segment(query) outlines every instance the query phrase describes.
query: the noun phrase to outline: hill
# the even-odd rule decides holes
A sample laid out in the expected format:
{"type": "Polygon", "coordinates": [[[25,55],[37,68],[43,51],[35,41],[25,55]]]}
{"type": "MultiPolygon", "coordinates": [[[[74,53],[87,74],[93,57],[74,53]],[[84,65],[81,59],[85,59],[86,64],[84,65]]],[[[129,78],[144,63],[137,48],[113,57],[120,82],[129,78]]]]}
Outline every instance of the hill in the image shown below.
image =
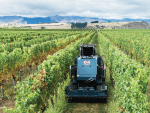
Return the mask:
{"type": "Polygon", "coordinates": [[[29,17],[15,16],[0,16],[0,21],[1,25],[3,23],[8,23],[23,24],[32,24],[47,23],[64,23],[79,22],[84,22],[91,23],[93,21],[99,21],[99,23],[104,22],[124,22],[139,21],[144,21],[150,24],[150,19],[132,19],[128,18],[118,19],[112,19],[98,18],[88,17],[72,16],[62,16],[56,15],[56,16],[40,17],[31,17],[33,18],[29,17]]]}
{"type": "Polygon", "coordinates": [[[150,29],[150,26],[147,22],[143,21],[140,21],[136,22],[114,22],[100,23],[92,23],[87,25],[87,28],[92,28],[90,29],[94,28],[97,29],[95,28],[100,29],[150,29]]]}
{"type": "Polygon", "coordinates": [[[33,18],[17,16],[0,16],[0,27],[20,27],[24,28],[39,29],[43,28],[46,29],[70,29],[71,27],[71,23],[74,22],[86,22],[88,23],[86,28],[91,28],[89,29],[93,28],[102,29],[148,29],[150,28],[149,22],[150,24],[150,19],[132,19],[128,18],[120,19],[108,19],[87,17],[73,16],[61,16],[55,15],[57,16],[41,17],[33,17],[33,18]],[[97,21],[100,23],[90,23],[93,21],[97,21]],[[146,21],[143,21],[144,20],[146,21]]]}
{"type": "Polygon", "coordinates": [[[150,25],[146,22],[144,21],[140,21],[142,22],[131,22],[127,24],[123,25],[122,26],[122,27],[130,29],[150,29],[150,25]]]}

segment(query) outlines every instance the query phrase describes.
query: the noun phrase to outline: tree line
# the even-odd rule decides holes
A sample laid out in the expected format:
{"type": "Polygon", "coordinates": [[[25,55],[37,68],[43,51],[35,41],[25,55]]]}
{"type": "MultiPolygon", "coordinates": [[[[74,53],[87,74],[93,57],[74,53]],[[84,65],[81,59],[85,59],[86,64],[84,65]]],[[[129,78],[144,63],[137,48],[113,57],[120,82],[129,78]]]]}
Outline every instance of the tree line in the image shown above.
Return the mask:
{"type": "Polygon", "coordinates": [[[83,23],[78,22],[74,23],[71,23],[71,27],[72,29],[75,28],[81,28],[79,29],[84,28],[87,26],[87,22],[83,23]]]}

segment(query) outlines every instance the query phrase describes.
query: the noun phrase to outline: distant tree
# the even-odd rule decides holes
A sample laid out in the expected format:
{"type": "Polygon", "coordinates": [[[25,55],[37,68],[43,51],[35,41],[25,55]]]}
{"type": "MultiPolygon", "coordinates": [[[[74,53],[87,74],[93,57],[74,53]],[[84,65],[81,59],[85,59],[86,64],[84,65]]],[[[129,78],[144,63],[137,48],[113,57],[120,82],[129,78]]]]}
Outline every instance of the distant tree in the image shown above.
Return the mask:
{"type": "Polygon", "coordinates": [[[83,23],[75,22],[77,23],[71,23],[71,27],[72,29],[75,28],[81,28],[79,29],[84,28],[87,26],[87,22],[83,23]]]}
{"type": "Polygon", "coordinates": [[[4,27],[2,28],[4,29],[10,29],[6,26],[4,27]]]}
{"type": "Polygon", "coordinates": [[[99,21],[93,21],[90,23],[99,23],[99,21]]]}
{"type": "Polygon", "coordinates": [[[41,29],[45,29],[45,27],[41,27],[41,29]]]}

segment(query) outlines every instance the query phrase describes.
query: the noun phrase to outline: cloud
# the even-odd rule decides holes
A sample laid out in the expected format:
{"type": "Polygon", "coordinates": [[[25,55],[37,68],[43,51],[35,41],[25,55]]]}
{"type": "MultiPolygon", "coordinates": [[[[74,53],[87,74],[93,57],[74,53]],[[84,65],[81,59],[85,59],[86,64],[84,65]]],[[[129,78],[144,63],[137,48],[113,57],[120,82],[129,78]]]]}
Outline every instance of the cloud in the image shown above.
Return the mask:
{"type": "Polygon", "coordinates": [[[59,15],[62,16],[73,16],[71,15],[78,16],[92,17],[107,18],[112,18],[116,19],[127,18],[150,18],[150,9],[149,7],[150,1],[144,1],[144,2],[140,0],[126,0],[122,1],[118,0],[62,0],[36,0],[6,0],[4,1],[0,1],[0,16],[11,16],[15,15],[29,17],[43,17],[59,15]]]}

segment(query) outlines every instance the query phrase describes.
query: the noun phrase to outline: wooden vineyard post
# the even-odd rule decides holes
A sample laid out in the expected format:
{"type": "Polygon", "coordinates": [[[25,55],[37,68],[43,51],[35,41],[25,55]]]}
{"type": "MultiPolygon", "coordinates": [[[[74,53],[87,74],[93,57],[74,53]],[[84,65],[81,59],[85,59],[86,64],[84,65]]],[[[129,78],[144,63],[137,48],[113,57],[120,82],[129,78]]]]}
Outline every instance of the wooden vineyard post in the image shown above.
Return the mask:
{"type": "Polygon", "coordinates": [[[57,86],[54,90],[55,95],[56,99],[57,102],[57,86]]]}
{"type": "Polygon", "coordinates": [[[20,82],[21,80],[21,75],[23,70],[21,69],[19,72],[20,82]]]}
{"type": "Polygon", "coordinates": [[[31,65],[29,65],[29,74],[30,76],[31,65]]]}
{"type": "Polygon", "coordinates": [[[14,88],[16,86],[15,77],[15,75],[11,75],[13,76],[13,80],[14,88]]]}
{"type": "Polygon", "coordinates": [[[12,75],[13,77],[13,81],[14,87],[14,91],[16,91],[16,87],[15,89],[16,83],[15,78],[16,78],[14,74],[12,75]]]}
{"type": "Polygon", "coordinates": [[[53,108],[54,108],[54,102],[52,97],[51,99],[51,103],[53,108]]]}
{"type": "Polygon", "coordinates": [[[46,108],[45,105],[42,109],[41,107],[41,113],[45,113],[44,112],[46,108]]]}
{"type": "Polygon", "coordinates": [[[125,50],[127,55],[128,55],[128,54],[127,50],[125,50]]]}
{"type": "Polygon", "coordinates": [[[38,71],[38,63],[36,66],[36,70],[38,71]]]}
{"type": "Polygon", "coordinates": [[[34,63],[32,67],[33,71],[33,76],[34,74],[34,63]]]}
{"type": "Polygon", "coordinates": [[[28,69],[29,71],[29,76],[30,74],[30,69],[28,69]]]}
{"type": "Polygon", "coordinates": [[[37,66],[38,64],[39,63],[35,63],[36,67],[36,70],[38,70],[37,66]]]}
{"type": "Polygon", "coordinates": [[[1,87],[2,99],[3,101],[4,97],[4,93],[3,84],[3,79],[0,85],[1,85],[1,87]]]}
{"type": "Polygon", "coordinates": [[[131,59],[133,59],[133,54],[131,52],[131,59]]]}

